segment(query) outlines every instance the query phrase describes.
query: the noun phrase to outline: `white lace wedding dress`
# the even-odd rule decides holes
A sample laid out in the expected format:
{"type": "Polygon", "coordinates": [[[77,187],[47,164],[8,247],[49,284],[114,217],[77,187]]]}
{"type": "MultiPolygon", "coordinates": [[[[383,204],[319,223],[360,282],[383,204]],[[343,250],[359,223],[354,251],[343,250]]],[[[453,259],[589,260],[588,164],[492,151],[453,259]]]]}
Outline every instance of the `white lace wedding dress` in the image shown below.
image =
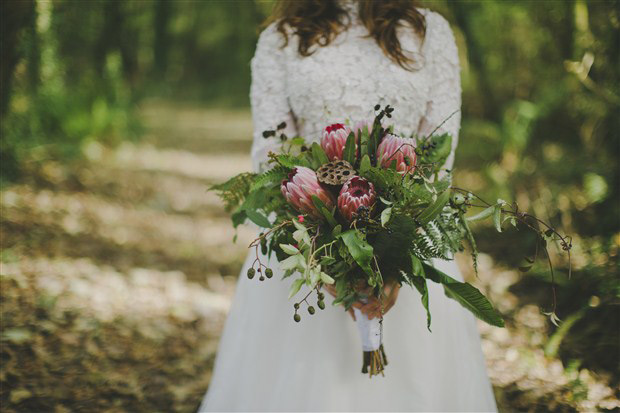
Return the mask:
{"type": "MultiPolygon", "coordinates": [[[[389,362],[384,377],[369,378],[361,373],[362,351],[356,325],[342,307],[330,306],[312,316],[303,312],[301,324],[293,321],[293,302],[287,299],[290,280],[280,280],[277,262],[273,259],[268,265],[274,269],[274,278],[261,282],[244,276],[253,257],[251,253],[241,272],[233,303],[220,344],[212,380],[199,411],[496,411],[495,401],[485,368],[479,335],[474,318],[456,302],[446,298],[440,286],[429,282],[432,333],[426,330],[426,316],[418,292],[404,285],[395,306],[384,319],[384,344],[389,362]]],[[[274,138],[264,139],[260,133],[286,120],[288,136],[298,134],[317,141],[323,127],[332,123],[373,118],[373,106],[389,104],[395,107],[392,120],[397,132],[427,134],[461,106],[460,70],[454,37],[446,20],[436,13],[423,9],[427,24],[426,40],[422,41],[409,29],[403,28],[399,34],[402,45],[416,61],[416,71],[406,71],[386,56],[359,21],[354,3],[344,2],[353,24],[329,46],[319,48],[310,57],[299,57],[295,37],[291,37],[288,46],[281,50],[282,38],[273,25],[261,33],[252,63],[251,99],[255,133],[252,155],[256,170],[261,168],[269,150],[279,146],[274,138]]],[[[435,261],[434,265],[455,278],[463,278],[454,261],[435,261]]],[[[461,118],[457,113],[440,128],[457,137],[461,118]]],[[[452,165],[454,153],[447,162],[452,165]]]]}

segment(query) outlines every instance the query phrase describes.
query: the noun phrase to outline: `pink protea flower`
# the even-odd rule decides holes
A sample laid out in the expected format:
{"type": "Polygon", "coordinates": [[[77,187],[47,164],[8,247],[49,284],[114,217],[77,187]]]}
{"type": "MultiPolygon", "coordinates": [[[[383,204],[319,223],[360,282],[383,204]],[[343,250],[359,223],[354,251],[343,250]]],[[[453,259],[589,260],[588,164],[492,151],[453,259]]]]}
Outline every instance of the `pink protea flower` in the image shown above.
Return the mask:
{"type": "Polygon", "coordinates": [[[376,195],[373,184],[369,181],[358,176],[353,176],[342,186],[338,199],[338,208],[342,216],[348,221],[352,221],[354,213],[357,213],[359,208],[363,206],[369,208],[373,206],[376,200],[376,195]]]}
{"type": "Polygon", "coordinates": [[[337,160],[341,160],[343,156],[343,152],[345,147],[347,138],[351,131],[349,127],[341,123],[336,123],[326,127],[323,132],[323,135],[321,139],[321,146],[325,152],[330,161],[337,160]]]}
{"type": "Polygon", "coordinates": [[[300,212],[309,214],[316,218],[320,217],[321,215],[312,202],[312,195],[316,196],[329,208],[333,207],[334,201],[326,190],[321,187],[313,170],[309,168],[301,166],[296,166],[288,175],[288,179],[283,180],[281,184],[281,191],[286,200],[300,212]]]}
{"type": "Polygon", "coordinates": [[[407,139],[396,136],[397,135],[388,134],[382,140],[377,149],[377,163],[387,169],[393,161],[396,160],[396,170],[400,172],[411,172],[414,170],[416,162],[416,156],[414,142],[412,139],[407,139]],[[409,160],[409,165],[405,160],[406,156],[409,160]]]}

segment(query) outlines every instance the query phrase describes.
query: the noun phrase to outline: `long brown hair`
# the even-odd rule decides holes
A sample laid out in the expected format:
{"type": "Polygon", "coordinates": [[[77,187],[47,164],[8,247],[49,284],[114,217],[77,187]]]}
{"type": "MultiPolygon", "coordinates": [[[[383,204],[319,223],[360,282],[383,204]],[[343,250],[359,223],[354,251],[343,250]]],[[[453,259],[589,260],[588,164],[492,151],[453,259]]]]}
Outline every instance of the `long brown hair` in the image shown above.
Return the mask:
{"type": "MultiPolygon", "coordinates": [[[[279,0],[271,17],[267,20],[266,24],[276,22],[278,31],[284,35],[286,45],[288,41],[287,25],[293,29],[293,33],[299,37],[298,51],[301,56],[308,56],[312,54],[311,48],[313,45],[326,46],[341,32],[347,29],[351,23],[350,18],[347,13],[340,5],[338,0],[279,0]]],[[[409,23],[412,28],[423,38],[426,31],[426,22],[424,16],[416,9],[416,0],[357,0],[360,20],[386,55],[405,69],[411,69],[412,59],[404,54],[396,30],[405,23],[409,23]]]]}

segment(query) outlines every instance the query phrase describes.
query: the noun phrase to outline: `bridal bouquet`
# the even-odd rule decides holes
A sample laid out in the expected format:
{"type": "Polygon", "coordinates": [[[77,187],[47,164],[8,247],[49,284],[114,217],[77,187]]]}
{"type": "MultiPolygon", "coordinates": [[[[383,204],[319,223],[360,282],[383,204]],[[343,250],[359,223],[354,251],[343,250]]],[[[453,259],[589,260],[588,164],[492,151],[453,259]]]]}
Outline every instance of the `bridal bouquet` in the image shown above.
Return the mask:
{"type": "MultiPolygon", "coordinates": [[[[385,126],[394,108],[376,105],[374,120],[349,126],[340,123],[326,126],[319,143],[308,144],[302,137],[289,138],[283,132],[285,124],[262,134],[267,139],[277,139],[282,143],[280,153],[269,153],[270,169],[261,173],[243,173],[222,184],[213,186],[232,213],[235,227],[248,219],[264,229],[250,247],[255,249],[256,257],[246,275],[251,279],[257,277],[261,282],[275,274],[260,258],[275,255],[285,278],[293,278],[289,299],[306,286],[305,296],[293,305],[295,322],[301,321],[302,306],[311,315],[317,311],[310,301],[311,294],[316,294],[316,307],[325,309],[323,285],[331,285],[336,295],[334,303],[348,309],[356,302],[365,302],[373,296],[383,304],[385,283],[407,284],[418,291],[427,316],[427,329],[431,327],[427,282],[443,284],[446,296],[458,302],[480,319],[494,326],[502,327],[505,322],[486,297],[471,284],[454,279],[431,265],[432,258],[451,259],[469,243],[475,270],[478,249],[467,222],[489,218],[501,233],[504,222],[516,226],[520,220],[539,233],[541,238],[557,237],[566,251],[570,249],[570,241],[542,222],[501,200],[484,206],[476,215],[466,217],[468,210],[484,202],[469,191],[451,186],[450,172],[441,168],[451,151],[451,135],[433,133],[425,137],[406,137],[395,134],[392,127],[385,126]]],[[[356,309],[356,319],[364,350],[362,372],[371,375],[382,374],[387,361],[382,344],[382,317],[370,319],[356,309]]]]}

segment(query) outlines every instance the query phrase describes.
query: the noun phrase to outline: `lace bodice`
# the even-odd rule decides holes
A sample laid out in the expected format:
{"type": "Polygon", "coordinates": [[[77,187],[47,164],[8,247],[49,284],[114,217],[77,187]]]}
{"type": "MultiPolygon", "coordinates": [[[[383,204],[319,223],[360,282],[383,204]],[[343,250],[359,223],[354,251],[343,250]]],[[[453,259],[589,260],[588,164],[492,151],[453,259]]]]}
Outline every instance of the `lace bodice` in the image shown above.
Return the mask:
{"type": "MultiPolygon", "coordinates": [[[[454,36],[446,20],[440,14],[421,8],[426,19],[427,29],[423,40],[409,27],[402,27],[399,32],[399,38],[404,52],[409,54],[415,62],[414,72],[406,70],[386,56],[358,18],[356,2],[343,2],[351,20],[351,26],[326,47],[317,47],[312,55],[303,58],[297,51],[297,37],[290,34],[288,45],[283,48],[284,40],[273,23],[260,34],[255,54],[251,62],[252,82],[250,93],[254,127],[252,157],[255,170],[263,169],[268,151],[277,149],[281,143],[276,137],[264,139],[261,132],[273,128],[284,120],[287,124],[287,136],[300,135],[311,141],[319,141],[324,126],[347,120],[351,122],[374,118],[374,104],[389,104],[395,107],[392,120],[396,133],[425,135],[431,132],[454,112],[460,110],[461,100],[460,69],[454,36]]],[[[452,167],[460,123],[460,112],[456,112],[438,131],[453,134],[453,150],[446,164],[447,169],[452,167]]]]}

